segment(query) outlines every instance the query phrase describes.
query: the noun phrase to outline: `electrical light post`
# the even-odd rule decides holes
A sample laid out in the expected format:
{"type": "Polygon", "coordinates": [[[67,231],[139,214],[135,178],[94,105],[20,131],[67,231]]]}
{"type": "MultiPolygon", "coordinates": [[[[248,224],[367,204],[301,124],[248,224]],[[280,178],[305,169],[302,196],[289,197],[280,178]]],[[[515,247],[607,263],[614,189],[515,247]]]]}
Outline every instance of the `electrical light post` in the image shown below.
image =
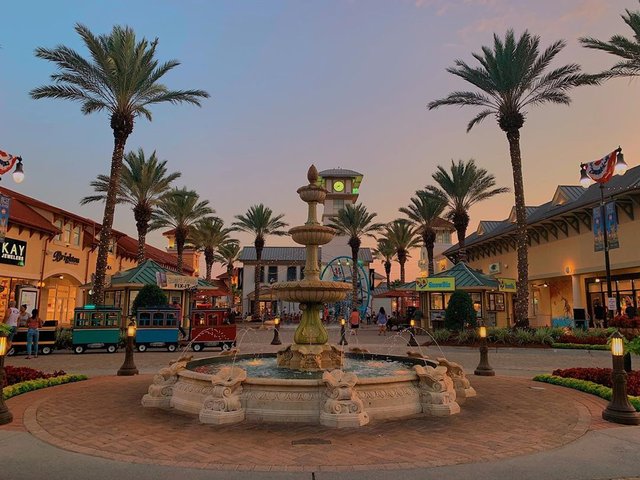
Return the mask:
{"type": "Polygon", "coordinates": [[[409,333],[410,335],[409,340],[407,344],[407,346],[419,346],[416,340],[415,335],[415,320],[411,318],[410,323],[409,333]]]}
{"type": "Polygon", "coordinates": [[[343,317],[340,321],[341,326],[340,337],[339,345],[348,345],[348,342],[346,338],[346,330],[345,328],[346,322],[344,318],[343,317]]]}
{"type": "Polygon", "coordinates": [[[487,333],[486,326],[482,325],[479,327],[480,345],[480,361],[477,367],[474,372],[474,375],[481,376],[495,376],[495,372],[489,363],[488,358],[487,333]]]}
{"type": "Polygon", "coordinates": [[[9,171],[15,166],[15,169],[12,175],[13,179],[15,183],[19,184],[23,182],[25,177],[23,168],[22,157],[18,156],[14,156],[5,152],[0,149],[0,180],[1,176],[9,171]]]}
{"type": "Polygon", "coordinates": [[[275,317],[274,322],[274,334],[273,338],[271,342],[271,345],[281,345],[282,343],[279,336],[279,327],[280,319],[275,317]]]}
{"type": "Polygon", "coordinates": [[[612,371],[612,398],[602,414],[603,419],[611,422],[632,425],[640,425],[640,415],[630,403],[627,394],[627,374],[623,368],[624,364],[624,348],[623,337],[617,330],[611,337],[611,348],[613,368],[612,371]]]}
{"type": "Polygon", "coordinates": [[[120,368],[117,373],[118,376],[130,376],[135,375],[139,373],[137,368],[134,362],[133,355],[134,346],[135,338],[137,327],[135,321],[131,320],[127,328],[127,340],[125,354],[125,358],[124,362],[120,368]]]}
{"type": "Polygon", "coordinates": [[[8,340],[7,336],[2,335],[0,338],[0,425],[8,424],[13,421],[13,416],[6,405],[2,393],[2,386],[4,383],[6,376],[4,365],[5,356],[7,352],[8,348],[8,340]]]}

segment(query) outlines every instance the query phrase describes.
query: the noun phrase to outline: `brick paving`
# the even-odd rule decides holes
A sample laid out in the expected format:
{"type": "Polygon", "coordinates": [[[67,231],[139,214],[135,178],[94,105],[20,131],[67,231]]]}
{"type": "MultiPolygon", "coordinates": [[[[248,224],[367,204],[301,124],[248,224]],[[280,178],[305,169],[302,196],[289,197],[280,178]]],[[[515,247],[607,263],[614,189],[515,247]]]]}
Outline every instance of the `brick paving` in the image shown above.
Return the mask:
{"type": "Polygon", "coordinates": [[[491,461],[557,448],[578,438],[590,430],[612,427],[600,418],[606,402],[596,397],[564,388],[511,377],[470,377],[479,397],[467,400],[459,415],[444,418],[418,417],[401,421],[375,422],[359,429],[330,429],[316,425],[243,424],[230,426],[213,426],[199,424],[197,417],[141,407],[140,400],[152,380],[150,374],[134,377],[98,377],[84,382],[51,388],[19,396],[7,402],[15,418],[15,422],[1,429],[25,429],[39,439],[65,450],[121,461],[194,468],[251,471],[352,471],[368,469],[406,469],[491,461]]]}

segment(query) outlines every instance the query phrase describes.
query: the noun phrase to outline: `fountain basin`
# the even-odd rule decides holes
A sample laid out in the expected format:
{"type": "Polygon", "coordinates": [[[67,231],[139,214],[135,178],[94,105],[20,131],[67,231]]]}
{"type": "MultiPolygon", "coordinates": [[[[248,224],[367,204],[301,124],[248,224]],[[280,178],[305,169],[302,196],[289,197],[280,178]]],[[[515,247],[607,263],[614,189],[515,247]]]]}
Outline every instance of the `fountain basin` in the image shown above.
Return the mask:
{"type": "Polygon", "coordinates": [[[323,245],[329,243],[336,233],[336,230],[330,227],[321,225],[304,225],[290,228],[289,233],[295,242],[302,245],[323,245]]]}
{"type": "Polygon", "coordinates": [[[300,281],[275,283],[271,288],[279,300],[304,303],[333,303],[343,300],[352,289],[351,285],[344,282],[334,282],[314,280],[305,280],[300,281]]]}
{"type": "MultiPolygon", "coordinates": [[[[319,424],[327,399],[327,386],[321,377],[323,372],[299,373],[309,378],[281,378],[253,377],[249,371],[247,378],[242,381],[242,392],[239,396],[246,422],[301,423],[319,424]]],[[[354,388],[362,402],[363,411],[370,420],[388,420],[410,417],[423,411],[419,386],[419,378],[411,365],[438,367],[433,360],[370,354],[357,354],[344,353],[348,363],[343,370],[350,372],[349,361],[399,362],[406,367],[396,373],[392,372],[384,376],[370,376],[358,375],[354,388]]],[[[213,374],[196,371],[205,367],[231,365],[234,361],[228,357],[211,357],[189,362],[186,369],[179,371],[169,405],[176,410],[192,414],[200,414],[206,399],[216,388],[212,383],[213,374]]],[[[236,361],[259,359],[269,360],[275,365],[275,354],[259,354],[255,355],[237,355],[236,361]]]]}

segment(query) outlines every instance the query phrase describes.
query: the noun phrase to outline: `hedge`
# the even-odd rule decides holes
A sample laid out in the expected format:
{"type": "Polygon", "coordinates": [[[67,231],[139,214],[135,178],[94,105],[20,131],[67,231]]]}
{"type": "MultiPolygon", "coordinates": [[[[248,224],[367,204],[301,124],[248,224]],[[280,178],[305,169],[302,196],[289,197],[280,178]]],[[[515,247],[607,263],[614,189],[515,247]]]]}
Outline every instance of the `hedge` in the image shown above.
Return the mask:
{"type": "Polygon", "coordinates": [[[564,349],[571,349],[592,350],[610,350],[610,347],[607,345],[582,344],[569,343],[555,343],[551,344],[551,348],[564,349]]]}
{"type": "MultiPolygon", "coordinates": [[[[533,378],[534,381],[542,382],[571,388],[595,395],[610,401],[612,397],[612,389],[608,387],[600,385],[596,383],[588,381],[569,378],[565,378],[547,374],[541,374],[543,375],[538,375],[533,378]]],[[[636,410],[640,412],[640,397],[628,396],[630,402],[636,410]]]]}
{"type": "Polygon", "coordinates": [[[85,375],[75,375],[71,374],[69,375],[65,375],[43,379],[38,379],[26,381],[6,387],[2,390],[3,396],[5,400],[21,394],[40,389],[63,384],[85,380],[89,377],[85,375]]]}

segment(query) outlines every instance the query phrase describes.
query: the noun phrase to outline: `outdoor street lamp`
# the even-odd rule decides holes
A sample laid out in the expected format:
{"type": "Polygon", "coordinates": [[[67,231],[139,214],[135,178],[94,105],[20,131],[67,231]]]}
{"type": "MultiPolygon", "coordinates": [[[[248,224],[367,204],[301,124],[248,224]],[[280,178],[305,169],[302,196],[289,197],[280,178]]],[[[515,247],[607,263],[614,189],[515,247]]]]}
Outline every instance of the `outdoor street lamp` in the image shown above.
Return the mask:
{"type": "Polygon", "coordinates": [[[623,358],[624,354],[623,337],[617,330],[611,337],[611,348],[613,368],[612,371],[612,399],[602,413],[602,418],[611,422],[632,425],[640,425],[640,415],[630,403],[628,399],[626,387],[627,383],[627,374],[623,368],[624,364],[623,358]]]}
{"type": "Polygon", "coordinates": [[[348,341],[346,339],[346,333],[345,328],[346,322],[344,318],[343,317],[340,321],[341,326],[340,337],[339,345],[348,345],[348,341]]]}
{"type": "Polygon", "coordinates": [[[12,176],[15,183],[19,184],[23,182],[25,177],[22,159],[20,156],[13,156],[2,151],[0,151],[0,180],[2,174],[7,173],[15,164],[15,168],[12,176]]]}
{"type": "Polygon", "coordinates": [[[410,322],[410,326],[409,331],[410,337],[407,346],[419,346],[416,340],[415,335],[415,320],[411,318],[410,322]]]}
{"type": "Polygon", "coordinates": [[[118,376],[130,376],[135,375],[139,373],[137,368],[134,362],[133,355],[134,345],[137,327],[135,321],[131,320],[127,328],[127,340],[125,354],[125,358],[124,362],[120,368],[117,373],[118,376]]]}
{"type": "Polygon", "coordinates": [[[479,329],[480,343],[480,361],[477,367],[474,372],[474,375],[481,376],[495,376],[495,372],[489,363],[488,358],[487,333],[486,326],[480,325],[479,329]]]}
{"type": "Polygon", "coordinates": [[[607,289],[607,316],[610,320],[614,312],[608,308],[608,299],[612,297],[611,273],[610,268],[609,245],[606,228],[606,217],[604,195],[604,186],[612,177],[614,173],[622,175],[625,173],[628,166],[624,159],[621,147],[620,147],[601,159],[593,162],[583,163],[580,166],[581,171],[580,182],[582,186],[586,188],[590,185],[592,180],[599,184],[600,194],[600,216],[602,224],[603,240],[607,289]]]}
{"type": "Polygon", "coordinates": [[[282,343],[279,336],[279,327],[280,319],[275,317],[274,322],[274,336],[271,342],[271,345],[281,345],[282,343]]]}
{"type": "Polygon", "coordinates": [[[13,416],[6,405],[2,393],[2,386],[4,383],[6,376],[4,365],[4,361],[8,348],[8,338],[5,336],[0,336],[0,425],[8,424],[13,421],[13,416]]]}

